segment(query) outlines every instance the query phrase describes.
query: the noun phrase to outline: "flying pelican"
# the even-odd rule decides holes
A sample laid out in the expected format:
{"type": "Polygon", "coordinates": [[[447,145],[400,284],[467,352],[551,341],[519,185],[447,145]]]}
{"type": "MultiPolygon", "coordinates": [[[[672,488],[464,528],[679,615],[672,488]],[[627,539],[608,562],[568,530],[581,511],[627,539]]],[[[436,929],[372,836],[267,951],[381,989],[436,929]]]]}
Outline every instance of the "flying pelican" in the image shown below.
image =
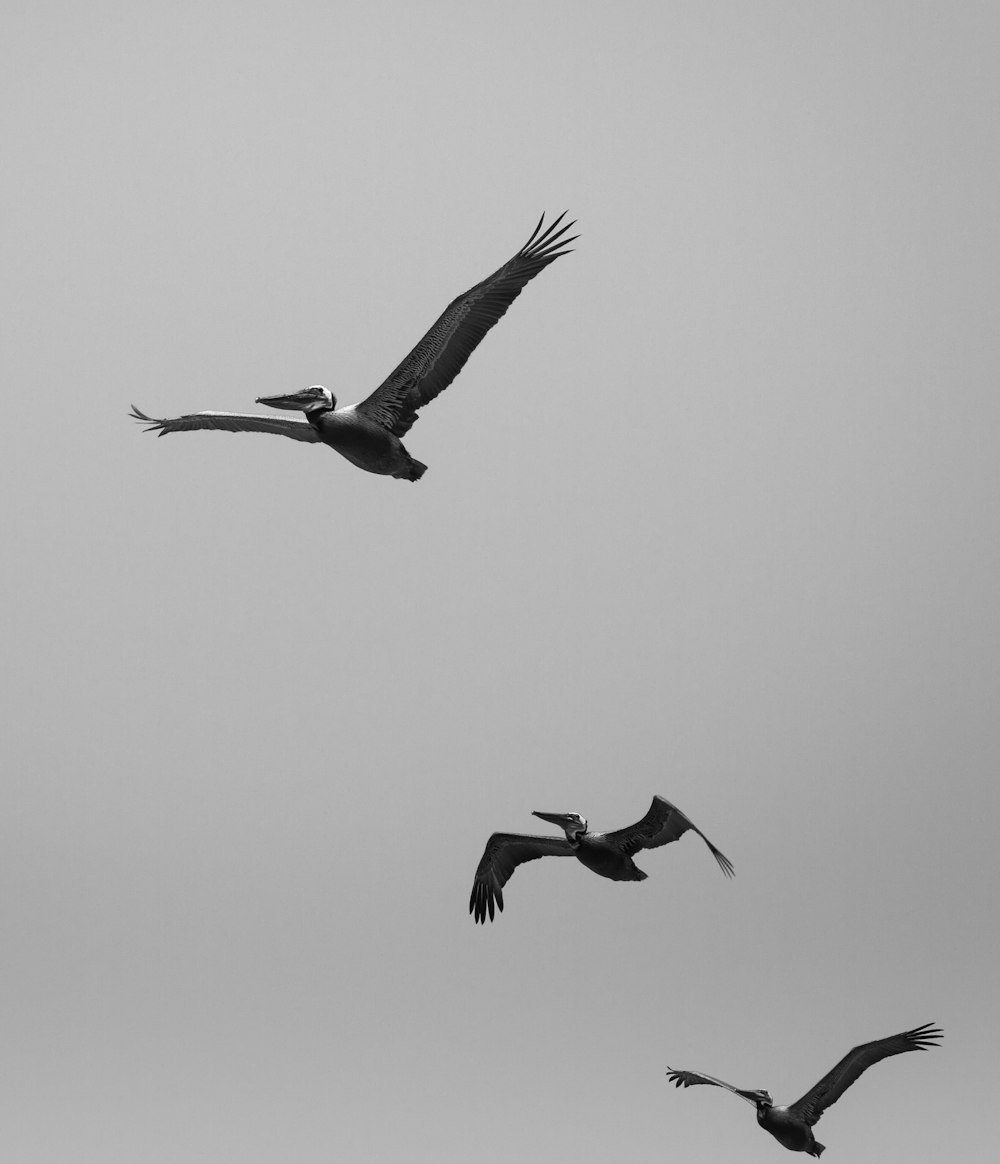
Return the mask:
{"type": "Polygon", "coordinates": [[[449,386],[490,328],[495,325],[528,282],[567,250],[567,245],[578,237],[562,238],[574,222],[557,229],[565,212],[543,231],[544,214],[526,244],[496,272],[455,299],[404,360],[372,394],[358,404],[337,408],[335,395],[319,384],[298,392],[257,398],[257,402],[274,408],[303,411],[305,420],[264,415],[206,411],[168,419],[152,419],[133,406],[130,415],[161,435],[196,429],[219,429],[234,432],[263,432],[286,436],[301,441],[327,444],[362,470],[416,482],[423,474],[427,466],[411,457],[400,440],[417,419],[416,411],[449,386]]]}
{"type": "Polygon", "coordinates": [[[641,849],[658,847],[677,840],[690,828],[703,838],[727,877],[733,876],[733,865],[679,809],[660,796],[654,796],[650,809],[642,819],[631,826],[608,833],[588,833],[588,821],[577,813],[532,812],[537,817],[565,829],[565,838],[529,835],[494,833],[489,839],[476,873],[468,909],[478,923],[485,923],[487,911],[492,922],[495,908],[503,910],[503,888],[518,865],[545,856],[574,856],[591,871],[615,881],[642,881],[648,875],[635,865],[632,856],[641,849]]]}
{"type": "Polygon", "coordinates": [[[775,1106],[767,1090],[742,1090],[714,1077],[699,1072],[668,1069],[668,1077],[677,1087],[710,1084],[727,1089],[757,1107],[757,1122],[787,1149],[806,1153],[818,1158],[826,1147],[815,1140],[812,1129],[827,1108],[834,1103],[861,1075],[868,1067],[888,1057],[906,1052],[936,1047],[944,1032],[929,1023],[908,1031],[854,1047],[837,1065],[800,1099],[788,1106],[775,1106]]]}

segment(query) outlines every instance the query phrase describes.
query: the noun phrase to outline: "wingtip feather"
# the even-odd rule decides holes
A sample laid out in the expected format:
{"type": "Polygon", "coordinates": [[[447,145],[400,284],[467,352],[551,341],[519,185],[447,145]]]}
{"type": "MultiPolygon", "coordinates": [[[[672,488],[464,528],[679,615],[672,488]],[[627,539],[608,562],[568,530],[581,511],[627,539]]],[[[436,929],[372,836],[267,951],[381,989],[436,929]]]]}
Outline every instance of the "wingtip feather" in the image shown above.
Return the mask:
{"type": "Polygon", "coordinates": [[[143,430],[144,432],[157,431],[157,436],[162,436],[166,435],[166,430],[163,421],[149,416],[144,413],[133,404],[131,404],[132,411],[129,416],[139,422],[148,426],[143,430]]]}

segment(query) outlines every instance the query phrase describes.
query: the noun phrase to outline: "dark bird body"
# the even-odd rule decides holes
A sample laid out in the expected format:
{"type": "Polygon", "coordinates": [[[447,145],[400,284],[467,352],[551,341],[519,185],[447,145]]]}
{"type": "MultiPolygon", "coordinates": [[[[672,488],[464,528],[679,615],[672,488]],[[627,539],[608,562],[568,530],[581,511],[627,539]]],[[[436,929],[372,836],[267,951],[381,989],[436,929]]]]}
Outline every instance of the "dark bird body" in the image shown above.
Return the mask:
{"type": "MultiPolygon", "coordinates": [[[[418,480],[427,467],[411,457],[400,439],[394,432],[368,417],[356,405],[340,409],[326,408],[322,402],[319,407],[304,410],[308,422],[320,441],[339,453],[352,463],[369,472],[410,480],[418,480]]],[[[260,398],[262,403],[274,403],[266,398],[260,398]]]]}
{"type": "Polygon", "coordinates": [[[936,1047],[943,1033],[930,1023],[917,1028],[855,1047],[807,1093],[794,1103],[786,1106],[775,1106],[767,1090],[743,1090],[709,1075],[693,1071],[668,1069],[668,1077],[678,1088],[707,1084],[727,1089],[756,1107],[758,1123],[786,1148],[792,1151],[804,1152],[818,1158],[826,1148],[815,1139],[812,1129],[826,1109],[834,1103],[860,1076],[867,1068],[887,1057],[911,1051],[936,1047]]]}
{"type": "Polygon", "coordinates": [[[550,263],[567,252],[564,248],[578,236],[563,238],[573,222],[558,229],[563,214],[542,233],[543,217],[525,246],[492,275],[455,299],[406,358],[369,397],[357,404],[337,409],[334,394],[318,384],[296,393],[258,398],[257,402],[279,409],[303,411],[305,419],[208,411],[167,419],[150,418],[133,406],[132,416],[160,435],[197,429],[273,433],[309,443],[324,443],[364,471],[414,481],[424,474],[427,466],[411,457],[401,441],[417,418],[417,410],[449,386],[490,328],[502,317],[524,286],[550,263]]]}
{"type": "Polygon", "coordinates": [[[655,796],[646,816],[631,826],[608,833],[589,833],[586,819],[575,813],[561,814],[538,812],[532,814],[565,829],[565,837],[495,833],[490,837],[476,872],[469,908],[477,923],[485,922],[487,914],[493,921],[496,908],[503,910],[503,887],[519,864],[545,856],[573,856],[594,873],[614,881],[642,881],[648,876],[634,863],[633,854],[641,849],[658,847],[676,840],[690,829],[697,833],[709,847],[726,876],[733,876],[733,865],[680,810],[661,797],[655,796]]]}
{"type": "Polygon", "coordinates": [[[648,875],[636,865],[633,859],[608,839],[608,834],[594,834],[586,833],[578,839],[574,852],[578,861],[593,872],[605,878],[617,881],[640,881],[646,879],[648,875]]]}

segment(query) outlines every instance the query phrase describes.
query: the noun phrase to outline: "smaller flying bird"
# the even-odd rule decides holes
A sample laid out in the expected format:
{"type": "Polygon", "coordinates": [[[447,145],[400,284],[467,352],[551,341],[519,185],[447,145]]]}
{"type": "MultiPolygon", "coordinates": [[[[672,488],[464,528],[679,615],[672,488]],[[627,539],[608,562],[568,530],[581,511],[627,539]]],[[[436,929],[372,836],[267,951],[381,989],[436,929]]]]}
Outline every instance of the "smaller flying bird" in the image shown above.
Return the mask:
{"type": "Polygon", "coordinates": [[[272,433],[304,442],[326,444],[364,471],[416,482],[428,467],[411,456],[400,440],[417,420],[417,411],[449,386],[488,331],[500,320],[526,284],[557,258],[570,252],[565,248],[579,236],[564,237],[574,222],[560,227],[565,211],[543,231],[544,214],[524,247],[494,273],[455,299],[408,355],[376,390],[358,404],[338,408],[335,396],[325,387],[317,384],[298,392],[256,398],[257,402],[273,408],[303,412],[304,419],[213,411],[207,411],[164,419],[151,418],[132,405],[131,416],[162,436],[170,433],[200,429],[272,433]]]}
{"type": "Polygon", "coordinates": [[[944,1032],[929,1023],[908,1031],[854,1047],[838,1064],[809,1091],[792,1105],[776,1106],[767,1090],[743,1090],[706,1074],[692,1071],[668,1069],[668,1077],[678,1088],[706,1084],[724,1088],[757,1107],[757,1122],[785,1147],[792,1151],[805,1152],[817,1159],[825,1149],[824,1145],[815,1140],[812,1129],[827,1108],[834,1103],[869,1067],[885,1058],[906,1052],[936,1047],[944,1032]]]}
{"type": "Polygon", "coordinates": [[[608,833],[588,833],[588,821],[577,813],[532,812],[538,817],[565,829],[565,838],[545,836],[494,833],[489,839],[476,873],[468,909],[477,923],[485,923],[487,911],[492,922],[496,908],[503,910],[503,888],[518,865],[545,856],[574,856],[585,866],[599,875],[617,881],[642,881],[648,876],[631,859],[640,849],[655,848],[677,840],[690,829],[703,838],[727,877],[733,877],[733,865],[680,810],[660,796],[654,796],[650,809],[642,819],[631,826],[608,833]]]}

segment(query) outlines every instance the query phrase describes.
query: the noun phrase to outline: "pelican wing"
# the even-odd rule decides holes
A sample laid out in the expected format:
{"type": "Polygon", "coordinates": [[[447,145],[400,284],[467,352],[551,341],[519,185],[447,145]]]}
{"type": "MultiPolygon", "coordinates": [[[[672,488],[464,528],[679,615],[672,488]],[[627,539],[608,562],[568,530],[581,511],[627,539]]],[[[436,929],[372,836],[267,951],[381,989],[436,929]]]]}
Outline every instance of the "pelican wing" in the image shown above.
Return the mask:
{"type": "Polygon", "coordinates": [[[416,420],[416,410],[433,399],[453,381],[484,336],[501,318],[526,284],[550,263],[567,252],[564,248],[578,236],[562,237],[575,223],[570,223],[557,230],[565,212],[542,232],[544,215],[526,244],[506,263],[490,276],[454,300],[416,346],[380,386],[357,406],[357,411],[402,437],[416,420]]]}
{"type": "Polygon", "coordinates": [[[705,842],[715,857],[726,877],[732,877],[734,873],[732,864],[687,817],[684,813],[662,797],[654,796],[650,809],[641,820],[630,826],[606,834],[605,839],[612,844],[616,845],[627,855],[631,857],[641,849],[655,848],[677,840],[689,829],[697,833],[705,842]]]}
{"type": "Polygon", "coordinates": [[[494,919],[495,905],[502,913],[503,907],[502,889],[518,865],[546,856],[573,856],[575,851],[565,837],[557,837],[495,833],[489,839],[476,872],[469,908],[477,923],[484,923],[488,912],[490,920],[494,919]]]}
{"type": "Polygon", "coordinates": [[[834,1103],[860,1076],[869,1067],[885,1058],[906,1052],[936,1047],[944,1032],[929,1023],[911,1030],[855,1047],[825,1076],[808,1092],[788,1108],[811,1126],[819,1120],[825,1109],[834,1103]]]}
{"type": "Polygon", "coordinates": [[[754,1099],[744,1090],[739,1089],[726,1082],[706,1074],[693,1071],[672,1069],[668,1067],[668,1079],[679,1088],[705,1084],[717,1086],[728,1090],[752,1105],[756,1106],[754,1099]]]}
{"type": "Polygon", "coordinates": [[[233,432],[260,432],[286,436],[298,440],[311,443],[319,443],[319,438],[307,420],[287,417],[207,411],[166,419],[156,419],[145,415],[133,405],[129,416],[150,426],[143,431],[157,431],[160,437],[169,433],[202,429],[214,429],[233,432]]]}

